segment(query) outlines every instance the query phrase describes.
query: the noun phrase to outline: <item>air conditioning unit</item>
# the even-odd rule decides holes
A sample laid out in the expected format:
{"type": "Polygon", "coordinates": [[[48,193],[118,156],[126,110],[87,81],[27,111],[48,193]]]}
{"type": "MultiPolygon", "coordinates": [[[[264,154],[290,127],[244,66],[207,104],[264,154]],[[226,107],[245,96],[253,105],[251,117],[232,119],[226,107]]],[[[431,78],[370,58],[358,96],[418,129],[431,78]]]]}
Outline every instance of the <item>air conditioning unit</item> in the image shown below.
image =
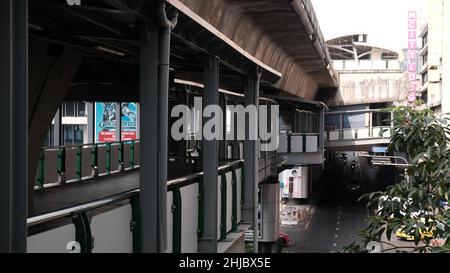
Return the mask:
{"type": "Polygon", "coordinates": [[[430,66],[428,70],[428,81],[432,83],[437,83],[441,81],[441,73],[437,66],[430,66]]]}

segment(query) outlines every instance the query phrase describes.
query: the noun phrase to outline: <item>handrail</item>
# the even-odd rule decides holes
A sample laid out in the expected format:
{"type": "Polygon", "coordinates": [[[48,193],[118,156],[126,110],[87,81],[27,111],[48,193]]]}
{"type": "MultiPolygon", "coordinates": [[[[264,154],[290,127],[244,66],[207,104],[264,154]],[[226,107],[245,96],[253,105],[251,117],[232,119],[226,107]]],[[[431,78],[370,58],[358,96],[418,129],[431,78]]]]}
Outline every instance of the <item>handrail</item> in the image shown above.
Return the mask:
{"type": "Polygon", "coordinates": [[[362,110],[356,110],[342,111],[326,112],[325,115],[334,115],[349,114],[366,113],[390,113],[392,112],[386,109],[364,109],[362,110]]]}
{"type": "Polygon", "coordinates": [[[100,207],[115,203],[132,197],[139,193],[139,189],[135,189],[137,190],[133,190],[121,193],[108,197],[98,200],[68,208],[44,214],[31,217],[27,219],[27,225],[31,226],[65,217],[81,211],[88,211],[100,207]]]}
{"type": "Polygon", "coordinates": [[[293,136],[319,136],[319,133],[284,133],[282,134],[293,136]]]}
{"type": "Polygon", "coordinates": [[[67,182],[66,171],[66,164],[67,150],[76,150],[76,176],[75,181],[82,181],[87,178],[98,177],[99,175],[98,170],[99,166],[98,161],[98,156],[99,148],[106,148],[106,164],[105,162],[106,174],[108,175],[114,172],[121,172],[130,169],[134,169],[138,166],[135,165],[135,144],[140,142],[139,138],[134,140],[128,140],[97,143],[90,143],[71,145],[47,147],[43,147],[39,160],[38,173],[36,181],[36,185],[37,189],[41,189],[50,185],[53,186],[66,183],[67,182]],[[45,152],[57,152],[57,169],[58,181],[52,181],[49,183],[45,183],[45,152]],[[90,165],[92,169],[91,175],[83,176],[83,154],[89,152],[91,155],[90,165]],[[118,158],[119,170],[111,170],[112,148],[113,146],[118,148],[118,158]],[[130,163],[129,161],[130,168],[125,168],[125,163],[124,148],[126,144],[130,144],[130,163]],[[91,150],[90,152],[84,149],[91,150]]]}
{"type": "MultiPolygon", "coordinates": [[[[140,192],[140,189],[136,189],[122,193],[121,193],[108,197],[98,200],[68,208],[57,211],[51,212],[44,214],[31,217],[27,219],[27,225],[31,226],[46,222],[53,220],[59,219],[79,212],[92,210],[93,209],[111,204],[130,198],[134,196],[140,192]]],[[[186,176],[168,181],[167,184],[168,191],[172,190],[176,185],[180,188],[187,186],[196,182],[197,179],[203,176],[203,172],[196,173],[186,176]]],[[[219,167],[217,171],[224,171],[236,166],[238,166],[244,162],[243,160],[238,160],[228,164],[219,167]]]]}
{"type": "MultiPolygon", "coordinates": [[[[199,178],[203,176],[204,172],[199,172],[197,173],[191,174],[186,176],[174,179],[167,182],[168,190],[168,191],[172,190],[175,186],[182,187],[183,187],[196,183],[199,178]]],[[[238,166],[244,162],[245,161],[241,159],[230,163],[225,165],[223,165],[218,168],[218,172],[223,172],[233,167],[238,166]]]]}
{"type": "Polygon", "coordinates": [[[128,140],[118,141],[106,142],[88,143],[78,144],[74,144],[58,146],[46,146],[42,147],[42,149],[48,151],[52,151],[52,150],[56,151],[62,148],[71,149],[73,148],[88,147],[96,145],[101,146],[120,144],[123,143],[140,142],[140,139],[136,139],[134,140],[128,140]]]}

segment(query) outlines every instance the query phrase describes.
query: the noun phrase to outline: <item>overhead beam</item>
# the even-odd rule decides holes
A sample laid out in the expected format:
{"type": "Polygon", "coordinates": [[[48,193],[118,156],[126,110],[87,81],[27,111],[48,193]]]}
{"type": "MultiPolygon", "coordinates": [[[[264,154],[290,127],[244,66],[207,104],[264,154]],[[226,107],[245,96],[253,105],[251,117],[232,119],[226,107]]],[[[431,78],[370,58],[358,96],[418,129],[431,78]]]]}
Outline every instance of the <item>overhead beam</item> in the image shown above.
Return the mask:
{"type": "Polygon", "coordinates": [[[144,1],[140,0],[129,1],[117,0],[103,0],[104,2],[109,4],[114,7],[123,11],[128,14],[135,16],[137,20],[141,21],[142,22],[150,22],[150,19],[138,10],[144,1]],[[126,2],[130,2],[133,6],[128,6],[126,2]]]}
{"type": "Polygon", "coordinates": [[[126,27],[120,26],[118,24],[104,18],[98,14],[92,12],[88,10],[84,10],[81,12],[77,11],[77,8],[61,5],[60,7],[67,12],[79,18],[88,22],[104,29],[114,34],[121,36],[125,36],[125,35],[128,31],[126,27]]]}

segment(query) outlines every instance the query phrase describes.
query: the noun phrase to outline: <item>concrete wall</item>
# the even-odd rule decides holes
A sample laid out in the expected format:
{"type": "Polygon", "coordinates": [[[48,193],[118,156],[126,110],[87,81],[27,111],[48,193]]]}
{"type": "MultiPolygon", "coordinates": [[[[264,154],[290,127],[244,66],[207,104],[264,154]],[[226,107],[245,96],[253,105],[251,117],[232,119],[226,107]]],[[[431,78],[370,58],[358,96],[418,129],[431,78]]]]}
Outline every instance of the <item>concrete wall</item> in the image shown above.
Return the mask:
{"type": "Polygon", "coordinates": [[[368,71],[341,71],[339,74],[339,89],[334,96],[327,98],[325,102],[329,106],[348,105],[374,103],[392,101],[401,101],[407,96],[408,86],[408,80],[407,75],[403,71],[391,72],[368,71]]]}
{"type": "Polygon", "coordinates": [[[443,23],[444,21],[443,27],[444,25],[443,34],[444,32],[443,49],[442,73],[442,113],[450,113],[450,5],[449,1],[444,1],[444,18],[443,23]]]}
{"type": "Polygon", "coordinates": [[[450,2],[443,0],[428,0],[428,39],[428,49],[424,51],[424,54],[428,54],[427,68],[428,78],[428,82],[423,83],[427,85],[427,104],[431,107],[435,107],[436,112],[441,113],[450,113],[450,94],[448,90],[450,90],[450,33],[450,2]]]}

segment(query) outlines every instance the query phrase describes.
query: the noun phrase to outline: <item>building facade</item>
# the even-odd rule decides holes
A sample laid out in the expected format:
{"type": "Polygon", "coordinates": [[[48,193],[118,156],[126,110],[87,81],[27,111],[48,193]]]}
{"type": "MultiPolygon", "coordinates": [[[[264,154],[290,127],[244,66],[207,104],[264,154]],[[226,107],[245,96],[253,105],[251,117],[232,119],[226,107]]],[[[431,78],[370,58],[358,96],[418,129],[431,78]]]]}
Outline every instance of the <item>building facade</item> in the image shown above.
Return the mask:
{"type": "Polygon", "coordinates": [[[422,86],[420,90],[422,100],[432,109],[437,113],[450,113],[450,95],[449,91],[450,87],[450,32],[450,2],[441,0],[428,0],[428,15],[427,22],[422,26],[420,36],[422,43],[422,48],[419,54],[422,64],[420,71],[422,82],[422,86]]]}

